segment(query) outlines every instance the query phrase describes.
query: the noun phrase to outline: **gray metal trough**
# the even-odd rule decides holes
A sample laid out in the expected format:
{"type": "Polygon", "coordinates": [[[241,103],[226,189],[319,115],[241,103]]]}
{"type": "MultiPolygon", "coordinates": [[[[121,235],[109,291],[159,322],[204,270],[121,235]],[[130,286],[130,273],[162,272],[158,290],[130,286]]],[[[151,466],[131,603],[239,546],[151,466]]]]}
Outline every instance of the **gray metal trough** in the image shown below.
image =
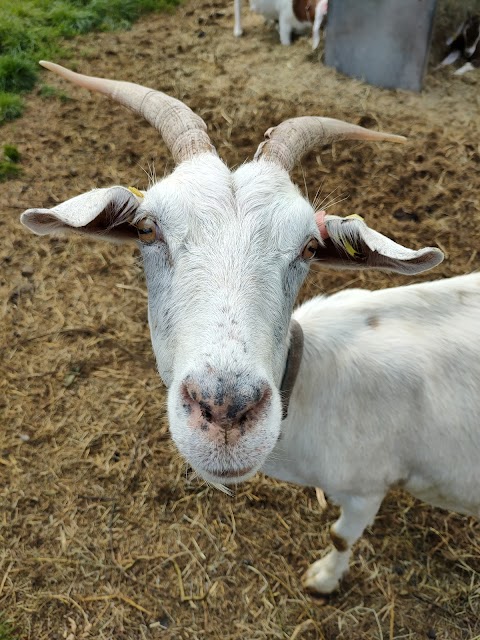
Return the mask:
{"type": "Polygon", "coordinates": [[[371,84],[388,88],[399,88],[417,91],[421,90],[428,57],[436,0],[329,0],[328,23],[326,33],[325,63],[347,75],[361,79],[371,84]]]}

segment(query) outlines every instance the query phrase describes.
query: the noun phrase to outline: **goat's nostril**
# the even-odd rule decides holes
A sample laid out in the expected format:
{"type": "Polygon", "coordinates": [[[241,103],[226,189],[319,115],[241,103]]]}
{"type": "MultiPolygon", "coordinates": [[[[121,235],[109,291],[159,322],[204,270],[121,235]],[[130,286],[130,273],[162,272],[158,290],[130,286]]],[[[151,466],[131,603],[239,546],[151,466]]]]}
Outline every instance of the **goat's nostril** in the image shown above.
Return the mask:
{"type": "Polygon", "coordinates": [[[200,401],[199,404],[202,415],[208,422],[211,422],[213,418],[212,412],[209,406],[204,402],[200,401]]]}
{"type": "Polygon", "coordinates": [[[187,378],[185,382],[181,385],[180,390],[183,400],[187,403],[194,405],[202,404],[201,397],[202,399],[202,392],[199,386],[187,378]]]}
{"type": "Polygon", "coordinates": [[[238,421],[238,427],[241,435],[243,435],[246,433],[249,415],[248,411],[242,415],[238,421]]]}
{"type": "Polygon", "coordinates": [[[214,437],[214,433],[218,434],[222,433],[225,438],[230,434],[229,439],[244,435],[258,424],[265,416],[271,396],[271,387],[266,383],[261,383],[254,386],[237,386],[232,384],[230,388],[219,379],[218,384],[212,384],[208,387],[194,380],[193,376],[189,376],[184,380],[180,390],[183,408],[188,416],[188,424],[205,432],[210,431],[209,437],[214,437]],[[219,389],[220,385],[222,389],[222,394],[220,402],[219,389]]]}

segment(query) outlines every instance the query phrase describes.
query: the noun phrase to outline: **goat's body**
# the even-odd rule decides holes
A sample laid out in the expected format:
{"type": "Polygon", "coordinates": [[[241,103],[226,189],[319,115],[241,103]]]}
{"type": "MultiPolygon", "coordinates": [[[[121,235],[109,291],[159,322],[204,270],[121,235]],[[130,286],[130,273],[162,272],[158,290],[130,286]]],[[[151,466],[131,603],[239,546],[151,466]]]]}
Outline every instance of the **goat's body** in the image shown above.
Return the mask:
{"type": "Polygon", "coordinates": [[[312,20],[299,20],[295,14],[293,6],[292,0],[250,0],[250,9],[254,12],[262,15],[266,20],[275,22],[278,21],[278,27],[281,44],[286,45],[291,44],[292,33],[302,34],[307,32],[312,29],[312,20]]]}
{"type": "Polygon", "coordinates": [[[310,300],[295,311],[294,317],[301,325],[305,334],[304,357],[290,405],[288,419],[282,424],[281,437],[262,470],[267,474],[282,480],[310,486],[320,486],[332,500],[342,507],[342,515],[332,529],[332,540],[336,548],[311,566],[304,578],[306,587],[318,592],[329,592],[335,589],[348,567],[351,546],[373,520],[383,498],[391,487],[401,486],[417,497],[436,506],[480,518],[480,273],[450,279],[378,291],[352,290],[310,300]]]}
{"type": "Polygon", "coordinates": [[[451,279],[378,291],[352,290],[308,301],[293,314],[305,333],[304,359],[290,404],[289,419],[282,424],[282,436],[264,468],[267,474],[295,483],[322,487],[329,496],[383,494],[399,483],[414,495],[438,506],[480,517],[480,273],[451,279]]]}
{"type": "Polygon", "coordinates": [[[304,357],[295,389],[290,402],[289,417],[282,425],[280,439],[262,469],[267,474],[289,482],[320,487],[343,509],[331,532],[334,549],[310,566],[304,577],[305,587],[316,592],[329,593],[335,589],[348,567],[352,545],[373,521],[383,499],[390,487],[401,485],[413,495],[434,505],[480,518],[480,273],[456,278],[380,291],[349,290],[329,297],[314,298],[295,311],[294,317],[302,326],[305,336],[304,357]]]}
{"type": "MultiPolygon", "coordinates": [[[[291,45],[292,33],[303,34],[311,30],[313,37],[313,49],[318,46],[320,39],[320,29],[324,18],[327,12],[327,0],[250,0],[250,9],[254,12],[262,15],[267,21],[278,22],[280,40],[283,45],[291,45]]],[[[242,35],[241,20],[241,0],[234,0],[235,23],[234,32],[235,37],[242,35]]]]}
{"type": "Polygon", "coordinates": [[[480,15],[471,15],[461,24],[454,36],[447,40],[448,52],[446,56],[439,65],[442,66],[451,64],[461,58],[467,61],[459,68],[455,71],[455,75],[462,75],[469,71],[480,67],[480,15]]]}

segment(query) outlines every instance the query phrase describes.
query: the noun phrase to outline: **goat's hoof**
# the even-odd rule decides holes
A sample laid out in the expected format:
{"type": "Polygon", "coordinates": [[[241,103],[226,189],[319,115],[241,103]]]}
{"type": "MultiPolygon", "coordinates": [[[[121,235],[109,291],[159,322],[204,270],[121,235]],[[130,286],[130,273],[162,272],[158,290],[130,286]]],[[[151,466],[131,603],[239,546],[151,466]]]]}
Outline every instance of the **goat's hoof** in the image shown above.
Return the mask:
{"type": "Polygon", "coordinates": [[[241,37],[243,34],[243,30],[241,29],[235,28],[233,32],[234,37],[241,37]]]}
{"type": "Polygon", "coordinates": [[[327,557],[317,561],[311,565],[302,577],[302,584],[305,589],[311,593],[327,595],[333,592],[339,587],[341,576],[339,576],[337,572],[333,571],[327,555],[327,557]]]}

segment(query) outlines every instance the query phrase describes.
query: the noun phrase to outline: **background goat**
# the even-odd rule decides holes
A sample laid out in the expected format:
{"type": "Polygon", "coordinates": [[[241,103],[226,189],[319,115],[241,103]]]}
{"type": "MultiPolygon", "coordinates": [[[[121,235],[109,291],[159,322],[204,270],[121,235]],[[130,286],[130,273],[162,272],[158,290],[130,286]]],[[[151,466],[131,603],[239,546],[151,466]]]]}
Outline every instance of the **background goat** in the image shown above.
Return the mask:
{"type": "Polygon", "coordinates": [[[125,241],[140,241],[149,295],[149,322],[159,371],[168,388],[168,408],[171,433],[180,451],[206,480],[230,484],[250,478],[258,469],[288,481],[321,486],[342,506],[342,515],[332,531],[336,549],[307,572],[306,587],[325,593],[333,590],[347,566],[351,545],[371,520],[390,485],[400,482],[413,493],[440,505],[479,515],[472,488],[479,485],[474,470],[480,447],[476,427],[480,410],[472,392],[478,385],[477,356],[472,363],[474,316],[478,317],[476,276],[376,293],[352,291],[307,303],[291,317],[295,297],[313,259],[341,268],[370,268],[414,274],[437,265],[444,257],[438,249],[407,250],[367,227],[359,217],[342,218],[316,213],[290,180],[288,173],[310,147],[343,138],[402,141],[399,137],[324,118],[294,118],[269,131],[254,160],[231,173],[215,154],[202,120],[179,101],[138,85],[78,75],[51,63],[43,64],[71,81],[107,95],[143,115],[161,132],[178,165],[173,173],[143,192],[119,186],[94,190],[50,209],[30,209],[21,216],[25,225],[38,234],[75,232],[125,241]],[[291,399],[288,419],[284,394],[292,390],[292,361],[299,362],[301,326],[305,335],[304,355],[291,399]],[[462,440],[456,447],[464,462],[461,470],[451,454],[452,441],[462,440]],[[461,353],[457,370],[452,352],[461,353]]]}
{"type": "Polygon", "coordinates": [[[467,18],[459,27],[454,35],[447,40],[447,54],[440,64],[440,66],[450,65],[462,57],[467,61],[453,73],[456,75],[462,75],[476,68],[480,67],[480,15],[472,15],[467,18]]]}
{"type": "MultiPolygon", "coordinates": [[[[253,12],[263,15],[267,21],[278,22],[280,40],[282,45],[291,45],[292,33],[302,34],[312,30],[312,45],[313,49],[318,47],[320,40],[320,30],[328,9],[328,0],[250,0],[250,8],[253,12]]],[[[243,32],[241,25],[241,6],[242,0],[234,0],[234,11],[235,17],[234,36],[239,37],[243,32]]]]}

